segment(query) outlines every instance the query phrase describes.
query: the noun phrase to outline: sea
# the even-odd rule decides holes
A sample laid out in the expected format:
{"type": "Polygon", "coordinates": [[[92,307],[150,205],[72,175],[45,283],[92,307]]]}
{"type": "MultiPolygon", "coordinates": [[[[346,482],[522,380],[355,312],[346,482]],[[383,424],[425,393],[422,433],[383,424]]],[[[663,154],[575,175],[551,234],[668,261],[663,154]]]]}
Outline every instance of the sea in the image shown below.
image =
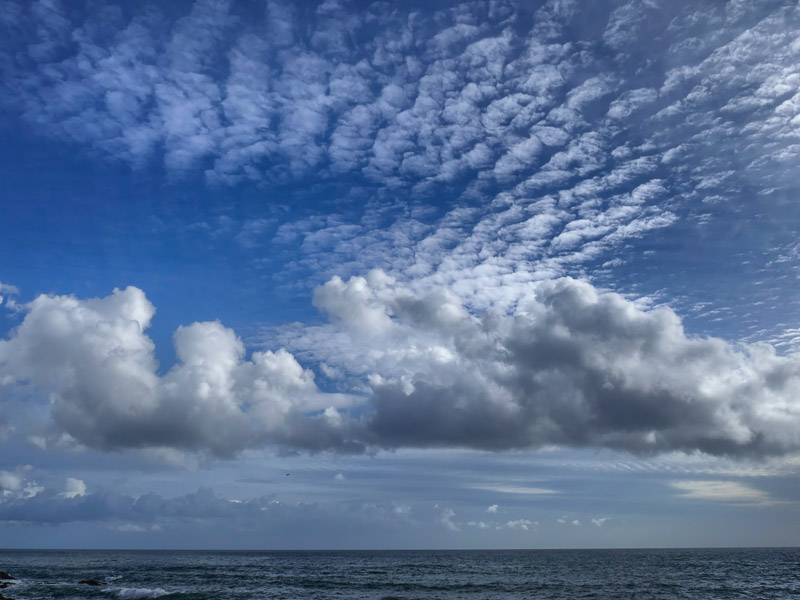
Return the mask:
{"type": "Polygon", "coordinates": [[[166,600],[277,599],[473,600],[538,599],[566,600],[589,599],[779,599],[800,598],[800,549],[757,549],[561,550],[429,551],[261,551],[257,552],[151,551],[0,551],[0,569],[17,578],[16,584],[0,590],[5,597],[19,600],[60,599],[116,599],[131,600],[161,598],[166,600]],[[94,579],[101,585],[89,586],[78,581],[94,579]]]}

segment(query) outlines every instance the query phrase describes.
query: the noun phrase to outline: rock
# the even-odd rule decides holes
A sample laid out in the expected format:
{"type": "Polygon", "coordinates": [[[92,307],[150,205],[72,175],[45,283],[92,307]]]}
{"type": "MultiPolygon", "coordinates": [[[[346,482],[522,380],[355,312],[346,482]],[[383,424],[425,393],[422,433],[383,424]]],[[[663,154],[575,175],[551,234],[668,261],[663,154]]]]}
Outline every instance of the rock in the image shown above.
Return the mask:
{"type": "Polygon", "coordinates": [[[4,589],[15,584],[15,582],[11,581],[2,581],[4,582],[0,583],[0,589],[4,589]]]}
{"type": "Polygon", "coordinates": [[[0,600],[16,600],[13,598],[5,596],[2,594],[0,594],[0,600]]]}
{"type": "Polygon", "coordinates": [[[94,579],[86,579],[88,580],[83,580],[79,581],[79,584],[83,584],[93,586],[98,586],[103,585],[98,581],[94,579]]]}
{"type": "Polygon", "coordinates": [[[16,578],[3,571],[0,571],[0,580],[16,580],[16,578]]]}

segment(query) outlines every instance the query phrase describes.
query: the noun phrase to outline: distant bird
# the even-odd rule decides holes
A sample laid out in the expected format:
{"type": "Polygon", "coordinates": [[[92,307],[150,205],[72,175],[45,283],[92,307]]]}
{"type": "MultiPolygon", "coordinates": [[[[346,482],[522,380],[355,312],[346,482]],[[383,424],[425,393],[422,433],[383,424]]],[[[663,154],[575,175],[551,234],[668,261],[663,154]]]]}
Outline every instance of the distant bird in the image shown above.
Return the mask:
{"type": "Polygon", "coordinates": [[[289,476],[290,476],[290,473],[287,473],[284,475],[289,476]]]}

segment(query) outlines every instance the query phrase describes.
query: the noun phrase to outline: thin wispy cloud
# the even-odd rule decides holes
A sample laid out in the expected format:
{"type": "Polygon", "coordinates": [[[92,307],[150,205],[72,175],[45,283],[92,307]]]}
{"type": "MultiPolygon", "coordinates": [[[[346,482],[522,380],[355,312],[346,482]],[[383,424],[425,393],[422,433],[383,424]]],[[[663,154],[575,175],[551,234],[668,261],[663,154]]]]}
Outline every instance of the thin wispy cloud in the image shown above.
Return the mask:
{"type": "Polygon", "coordinates": [[[749,485],[740,482],[730,481],[721,481],[688,480],[671,482],[672,487],[680,491],[680,495],[685,499],[700,500],[745,505],[768,506],[776,502],[765,492],[749,485]]]}

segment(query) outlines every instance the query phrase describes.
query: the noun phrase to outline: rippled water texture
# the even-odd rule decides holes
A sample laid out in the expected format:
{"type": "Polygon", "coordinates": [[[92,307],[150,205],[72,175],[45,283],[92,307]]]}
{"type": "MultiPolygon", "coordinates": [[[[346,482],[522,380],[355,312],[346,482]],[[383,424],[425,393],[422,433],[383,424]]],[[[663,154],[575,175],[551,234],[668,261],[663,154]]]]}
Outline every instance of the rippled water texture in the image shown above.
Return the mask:
{"type": "Polygon", "coordinates": [[[381,552],[195,552],[55,551],[0,551],[0,571],[7,571],[21,581],[1,593],[19,600],[59,598],[84,599],[102,598],[229,599],[498,599],[623,599],[800,598],[800,549],[727,549],[723,550],[587,550],[565,551],[409,551],[381,552]],[[95,579],[103,583],[96,588],[76,583],[83,579],[95,579]]]}

